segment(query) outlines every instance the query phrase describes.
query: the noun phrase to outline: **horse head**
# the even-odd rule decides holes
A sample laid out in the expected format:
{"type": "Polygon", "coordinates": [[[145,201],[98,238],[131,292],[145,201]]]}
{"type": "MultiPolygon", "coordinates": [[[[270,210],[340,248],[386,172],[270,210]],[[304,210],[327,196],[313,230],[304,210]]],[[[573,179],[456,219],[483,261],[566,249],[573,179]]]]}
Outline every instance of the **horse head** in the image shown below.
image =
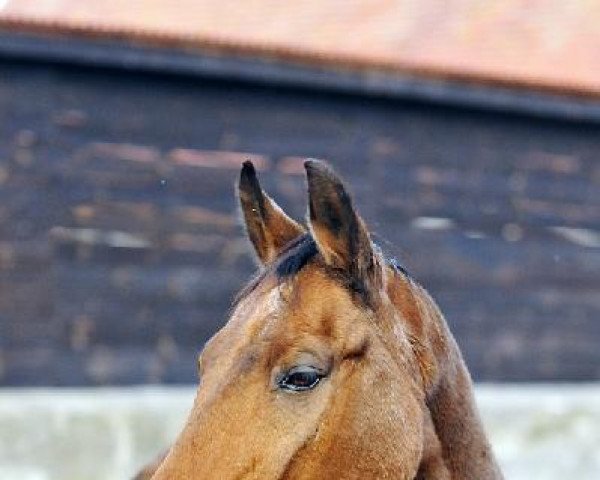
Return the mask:
{"type": "Polygon", "coordinates": [[[246,230],[261,267],[258,274],[237,296],[228,323],[207,343],[198,359],[200,383],[194,405],[183,431],[152,477],[156,479],[449,479],[501,479],[473,401],[470,378],[459,351],[437,306],[422,287],[402,269],[387,260],[375,245],[344,184],[328,166],[312,159],[305,163],[308,185],[308,213],[305,227],[292,219],[261,189],[251,162],[243,164],[238,191],[246,230]]]}

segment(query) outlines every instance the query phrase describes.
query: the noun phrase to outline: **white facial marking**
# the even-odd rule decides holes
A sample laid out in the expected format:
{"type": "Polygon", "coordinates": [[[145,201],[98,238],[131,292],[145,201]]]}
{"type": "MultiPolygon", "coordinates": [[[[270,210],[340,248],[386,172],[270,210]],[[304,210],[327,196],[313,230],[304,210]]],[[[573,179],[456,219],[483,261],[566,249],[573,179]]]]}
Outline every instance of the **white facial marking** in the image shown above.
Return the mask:
{"type": "Polygon", "coordinates": [[[281,293],[280,286],[277,286],[262,294],[253,308],[252,320],[247,324],[247,328],[253,330],[257,324],[257,322],[264,322],[260,329],[263,333],[271,328],[274,323],[278,318],[278,312],[280,311],[283,301],[281,293]]]}
{"type": "Polygon", "coordinates": [[[276,286],[266,293],[265,296],[264,310],[267,315],[272,315],[280,309],[282,301],[281,291],[279,286],[276,286]]]}

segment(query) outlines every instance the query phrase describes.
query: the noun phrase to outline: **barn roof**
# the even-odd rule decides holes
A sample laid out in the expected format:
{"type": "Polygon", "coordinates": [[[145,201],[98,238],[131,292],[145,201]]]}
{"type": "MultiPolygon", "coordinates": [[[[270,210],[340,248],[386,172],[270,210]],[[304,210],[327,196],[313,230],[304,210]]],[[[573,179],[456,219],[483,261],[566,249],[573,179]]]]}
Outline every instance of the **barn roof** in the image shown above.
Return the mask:
{"type": "Polygon", "coordinates": [[[543,2],[512,0],[482,2],[478,0],[310,0],[299,2],[282,2],[278,0],[257,0],[250,2],[231,0],[180,0],[176,4],[168,0],[97,0],[90,2],[75,0],[0,0],[0,27],[3,31],[47,33],[85,38],[118,38],[129,43],[203,52],[282,61],[340,71],[374,71],[524,88],[596,97],[600,96],[600,27],[600,3],[588,0],[549,0],[543,2]]]}

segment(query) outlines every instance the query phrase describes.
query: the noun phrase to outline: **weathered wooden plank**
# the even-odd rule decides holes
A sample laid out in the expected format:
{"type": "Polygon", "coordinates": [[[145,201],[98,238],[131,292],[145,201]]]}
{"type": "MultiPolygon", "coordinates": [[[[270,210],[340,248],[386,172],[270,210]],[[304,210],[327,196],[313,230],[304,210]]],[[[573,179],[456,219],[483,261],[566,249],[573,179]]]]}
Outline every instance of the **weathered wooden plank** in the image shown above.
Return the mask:
{"type": "Polygon", "coordinates": [[[393,101],[292,90],[276,90],[249,85],[4,62],[0,79],[0,384],[96,384],[156,381],[187,382],[195,380],[195,353],[224,320],[232,295],[253,270],[252,257],[236,223],[237,207],[232,193],[239,163],[250,155],[262,172],[261,179],[268,190],[298,219],[306,214],[303,157],[328,158],[349,181],[359,207],[385,249],[405,263],[419,281],[431,289],[445,311],[477,379],[498,380],[600,379],[597,322],[600,261],[600,127],[592,124],[574,124],[393,101]]]}
{"type": "Polygon", "coordinates": [[[0,352],[3,366],[2,383],[17,386],[36,386],[40,385],[61,386],[71,386],[88,384],[101,385],[124,385],[143,382],[154,383],[167,381],[171,383],[189,383],[197,378],[196,361],[197,352],[185,349],[181,349],[169,355],[153,349],[136,347],[120,348],[98,347],[88,352],[75,353],[59,349],[38,348],[6,349],[0,352]]]}

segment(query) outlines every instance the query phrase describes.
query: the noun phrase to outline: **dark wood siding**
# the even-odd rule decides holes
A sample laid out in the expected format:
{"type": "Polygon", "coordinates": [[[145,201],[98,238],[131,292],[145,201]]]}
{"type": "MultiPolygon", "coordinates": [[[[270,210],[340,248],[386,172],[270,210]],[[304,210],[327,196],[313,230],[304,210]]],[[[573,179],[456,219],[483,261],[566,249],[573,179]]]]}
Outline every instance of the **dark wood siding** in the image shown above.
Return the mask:
{"type": "Polygon", "coordinates": [[[588,380],[600,378],[600,157],[600,125],[546,120],[412,102],[211,80],[3,61],[0,65],[0,383],[6,385],[65,385],[195,381],[195,354],[226,318],[229,301],[253,270],[251,255],[239,229],[233,187],[242,159],[253,154],[265,186],[293,216],[304,217],[305,199],[302,157],[328,158],[352,187],[360,210],[387,251],[395,255],[437,298],[477,380],[588,380]]]}

